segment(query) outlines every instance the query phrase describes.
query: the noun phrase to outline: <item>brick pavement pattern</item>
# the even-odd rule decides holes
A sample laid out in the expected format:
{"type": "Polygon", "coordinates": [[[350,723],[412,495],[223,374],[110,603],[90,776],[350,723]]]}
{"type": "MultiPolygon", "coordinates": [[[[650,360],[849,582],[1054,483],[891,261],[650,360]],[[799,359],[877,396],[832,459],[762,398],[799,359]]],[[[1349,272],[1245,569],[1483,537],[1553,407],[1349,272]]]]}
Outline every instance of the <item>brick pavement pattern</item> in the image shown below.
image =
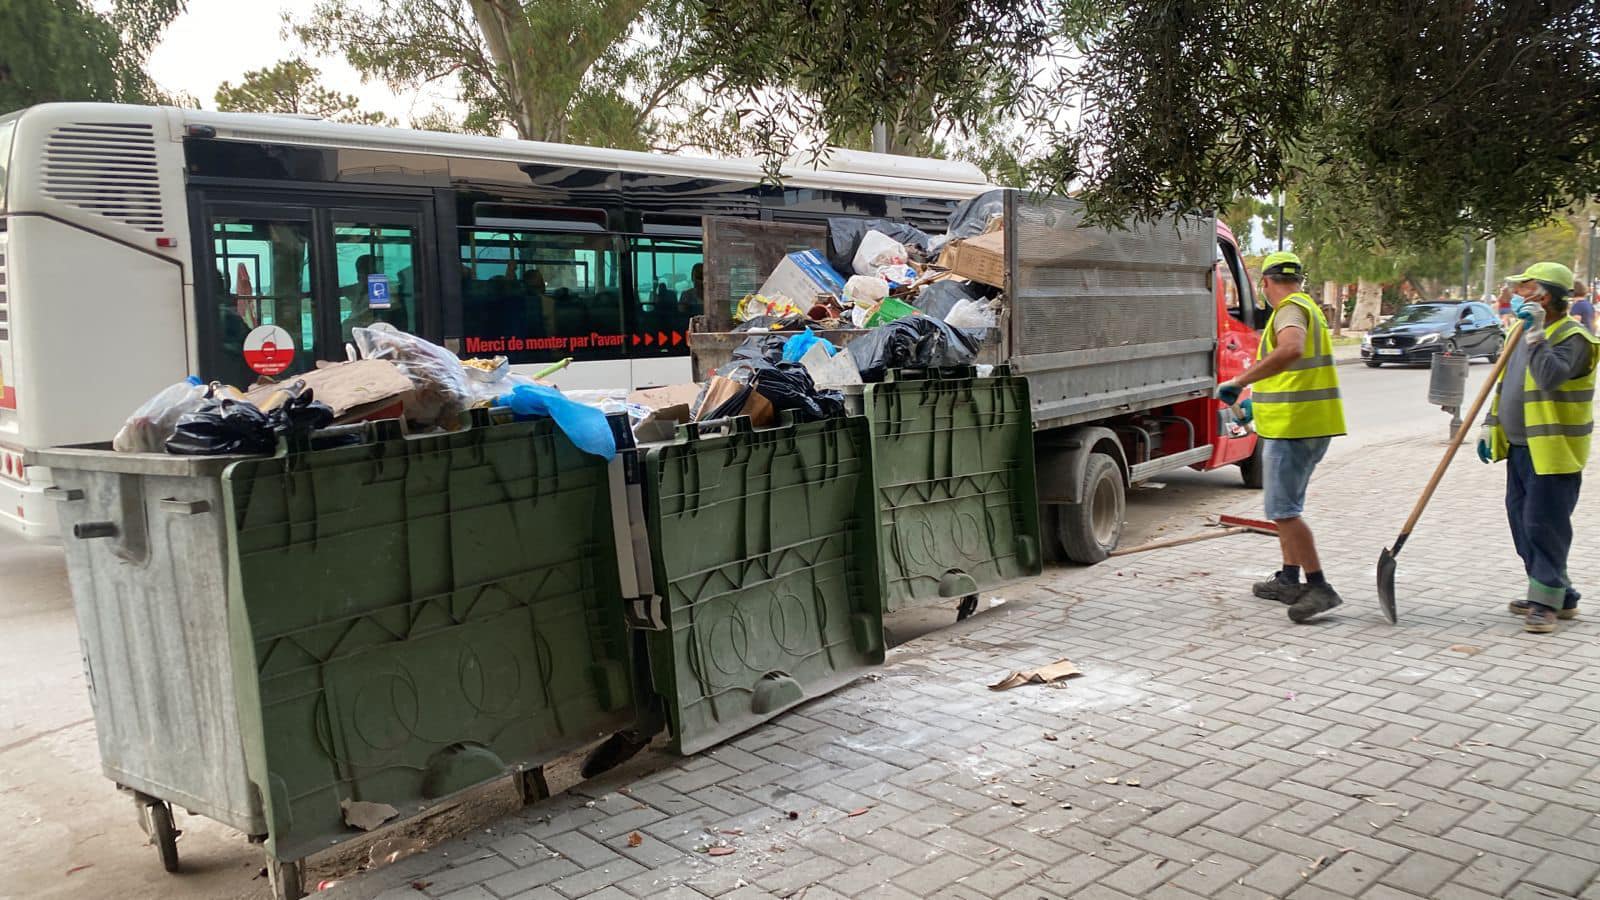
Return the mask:
{"type": "MultiPolygon", "coordinates": [[[[320,896],[393,900],[542,900],[546,898],[1049,898],[1498,898],[1600,897],[1600,642],[1600,626],[1579,618],[1552,636],[1526,635],[1504,606],[1524,585],[1502,516],[1503,465],[1488,469],[1462,453],[1399,561],[1400,625],[1387,626],[1377,609],[1372,568],[1436,461],[1439,444],[1422,440],[1380,447],[1318,474],[1308,507],[1330,577],[1347,602],[1320,624],[1293,626],[1280,605],[1250,597],[1250,581],[1277,567],[1273,540],[1247,534],[1120,558],[1093,568],[1061,568],[1000,593],[1009,603],[896,649],[881,671],[697,757],[643,759],[467,837],[348,881],[320,896]],[[1066,657],[1084,669],[1081,679],[996,693],[985,687],[1006,673],[1066,657]]],[[[1600,594],[1594,557],[1576,556],[1573,576],[1600,594]]],[[[1580,504],[1578,533],[1600,531],[1600,504],[1580,504]]],[[[1256,513],[1258,496],[1242,491],[1230,512],[1256,513]]]]}

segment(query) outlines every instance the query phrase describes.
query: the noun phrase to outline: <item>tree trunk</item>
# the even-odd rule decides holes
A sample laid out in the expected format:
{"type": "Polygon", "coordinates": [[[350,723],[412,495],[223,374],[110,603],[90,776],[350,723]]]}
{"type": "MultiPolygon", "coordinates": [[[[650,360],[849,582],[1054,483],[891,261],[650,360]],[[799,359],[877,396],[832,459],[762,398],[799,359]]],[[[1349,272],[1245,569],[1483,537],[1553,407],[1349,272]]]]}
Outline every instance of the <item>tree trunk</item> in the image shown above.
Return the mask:
{"type": "Polygon", "coordinates": [[[1369,331],[1377,323],[1382,301],[1382,286],[1378,282],[1362,279],[1358,285],[1356,303],[1351,318],[1350,326],[1353,331],[1369,331]]]}
{"type": "Polygon", "coordinates": [[[1323,303],[1329,307],[1332,312],[1331,317],[1331,325],[1335,336],[1341,335],[1343,326],[1343,302],[1341,286],[1339,282],[1330,280],[1324,282],[1323,295],[1323,303]]]}

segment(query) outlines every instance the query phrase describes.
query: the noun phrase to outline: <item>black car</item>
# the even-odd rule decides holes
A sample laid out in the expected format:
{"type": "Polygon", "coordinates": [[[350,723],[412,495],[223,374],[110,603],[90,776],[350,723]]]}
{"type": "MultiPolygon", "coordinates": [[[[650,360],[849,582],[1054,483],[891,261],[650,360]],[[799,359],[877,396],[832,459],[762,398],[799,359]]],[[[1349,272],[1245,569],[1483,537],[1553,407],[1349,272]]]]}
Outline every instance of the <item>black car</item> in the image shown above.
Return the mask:
{"type": "Polygon", "coordinates": [[[1472,356],[1496,358],[1505,338],[1499,319],[1488,305],[1476,302],[1440,302],[1417,303],[1405,306],[1394,316],[1376,326],[1363,340],[1360,354],[1367,366],[1376,368],[1387,362],[1428,365],[1433,355],[1446,348],[1458,350],[1472,356]]]}

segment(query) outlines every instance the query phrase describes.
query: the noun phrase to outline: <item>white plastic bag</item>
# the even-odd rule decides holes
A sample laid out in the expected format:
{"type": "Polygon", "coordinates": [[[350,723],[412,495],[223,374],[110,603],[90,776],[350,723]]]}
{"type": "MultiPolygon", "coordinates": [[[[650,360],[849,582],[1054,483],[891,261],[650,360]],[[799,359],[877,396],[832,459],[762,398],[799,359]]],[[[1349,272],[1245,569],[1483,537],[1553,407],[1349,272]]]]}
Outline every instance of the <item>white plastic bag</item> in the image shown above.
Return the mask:
{"type": "Polygon", "coordinates": [[[875,275],[880,267],[906,264],[909,258],[907,249],[899,242],[879,231],[869,231],[863,238],[851,263],[857,275],[875,275]]]}
{"type": "Polygon", "coordinates": [[[352,329],[352,337],[363,359],[387,359],[411,379],[416,390],[406,402],[406,418],[414,422],[429,425],[439,425],[453,430],[459,422],[460,414],[474,402],[474,393],[460,359],[449,350],[380,322],[369,327],[352,329]]]}
{"type": "Polygon", "coordinates": [[[858,275],[850,277],[845,286],[845,296],[855,306],[875,305],[888,296],[890,289],[888,282],[881,278],[867,275],[858,275]]]}
{"type": "Polygon", "coordinates": [[[962,299],[954,304],[944,320],[949,326],[965,329],[980,329],[995,328],[998,324],[997,315],[988,302],[976,302],[966,299],[962,299]]]}
{"type": "Polygon", "coordinates": [[[877,272],[878,277],[887,282],[892,290],[915,282],[919,277],[917,271],[909,265],[897,264],[880,267],[877,272]]]}
{"type": "Polygon", "coordinates": [[[196,377],[167,387],[139,407],[125,422],[112,441],[113,450],[121,452],[164,453],[166,441],[173,435],[178,420],[185,414],[199,409],[206,401],[209,388],[196,377]]]}

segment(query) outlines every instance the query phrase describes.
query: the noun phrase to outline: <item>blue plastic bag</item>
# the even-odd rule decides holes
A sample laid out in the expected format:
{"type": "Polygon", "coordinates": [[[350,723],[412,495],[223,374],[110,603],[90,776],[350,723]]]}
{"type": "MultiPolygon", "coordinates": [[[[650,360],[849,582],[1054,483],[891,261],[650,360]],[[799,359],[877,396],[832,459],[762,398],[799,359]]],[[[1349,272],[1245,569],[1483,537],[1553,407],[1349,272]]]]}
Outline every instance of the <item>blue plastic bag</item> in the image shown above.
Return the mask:
{"type": "Polygon", "coordinates": [[[782,356],[782,360],[786,362],[799,362],[805,354],[814,345],[820,343],[830,357],[836,354],[839,350],[831,342],[816,335],[808,326],[804,332],[789,338],[785,344],[782,356]]]}
{"type": "Polygon", "coordinates": [[[609,461],[615,458],[617,450],[615,437],[602,410],[571,401],[551,386],[522,384],[498,398],[498,405],[510,408],[519,419],[548,417],[553,419],[556,424],[579,450],[609,461]]]}

